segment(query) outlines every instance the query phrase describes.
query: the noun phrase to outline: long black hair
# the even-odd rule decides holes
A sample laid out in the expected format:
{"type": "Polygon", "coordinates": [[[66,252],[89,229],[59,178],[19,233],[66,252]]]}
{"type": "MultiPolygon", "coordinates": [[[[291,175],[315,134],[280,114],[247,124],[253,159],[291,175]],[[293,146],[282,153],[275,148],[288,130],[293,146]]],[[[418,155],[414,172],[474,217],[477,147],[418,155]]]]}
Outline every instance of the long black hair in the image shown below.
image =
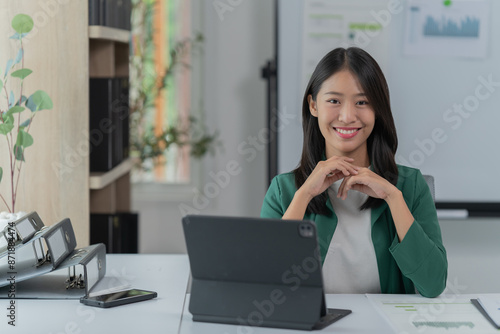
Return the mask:
{"type": "MultiPolygon", "coordinates": [[[[297,188],[301,187],[325,153],[325,140],[320,131],[317,118],[311,115],[308,100],[310,94],[315,102],[318,94],[324,81],[339,71],[347,69],[356,77],[373,109],[375,114],[375,124],[372,132],[367,140],[367,147],[369,159],[374,172],[388,180],[391,184],[396,185],[398,177],[398,171],[394,156],[398,145],[396,130],[390,106],[389,89],[385,78],[377,62],[365,51],[356,47],[351,47],[347,49],[338,48],[331,51],[319,62],[310,79],[304,94],[302,107],[303,127],[303,148],[299,166],[293,171],[297,188]]],[[[311,200],[307,208],[308,212],[320,214],[329,214],[326,204],[328,196],[326,191],[311,200]]],[[[374,208],[382,204],[384,200],[369,197],[360,209],[374,208]]]]}

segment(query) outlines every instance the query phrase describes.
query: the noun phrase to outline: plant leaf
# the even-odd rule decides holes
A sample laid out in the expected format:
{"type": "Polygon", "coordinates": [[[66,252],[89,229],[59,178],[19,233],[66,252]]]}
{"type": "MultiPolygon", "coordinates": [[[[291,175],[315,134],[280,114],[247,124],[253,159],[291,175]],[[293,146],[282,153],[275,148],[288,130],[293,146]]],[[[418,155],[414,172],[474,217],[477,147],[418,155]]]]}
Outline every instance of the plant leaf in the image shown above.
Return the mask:
{"type": "Polygon", "coordinates": [[[3,87],[3,82],[4,81],[0,80],[0,91],[3,87]]]}
{"type": "Polygon", "coordinates": [[[21,100],[17,100],[16,105],[20,105],[26,101],[27,99],[25,95],[22,95],[21,98],[21,100]]]}
{"type": "Polygon", "coordinates": [[[28,33],[33,29],[34,23],[31,17],[25,14],[17,14],[13,19],[11,24],[15,31],[20,34],[28,33]]]}
{"type": "Polygon", "coordinates": [[[13,151],[15,155],[16,160],[21,161],[25,161],[24,156],[24,152],[23,148],[17,145],[17,144],[15,145],[14,146],[13,151]]]}
{"type": "Polygon", "coordinates": [[[13,59],[9,59],[7,62],[6,68],[5,71],[4,78],[5,78],[12,67],[13,63],[13,59]]]}
{"type": "Polygon", "coordinates": [[[15,34],[10,37],[10,39],[16,39],[20,40],[20,39],[25,37],[28,34],[26,33],[20,34],[16,32],[15,34]]]}
{"type": "Polygon", "coordinates": [[[19,79],[23,80],[33,72],[32,70],[28,69],[23,69],[17,70],[11,74],[12,77],[21,78],[19,79]]]}
{"type": "Polygon", "coordinates": [[[15,114],[15,113],[19,113],[25,110],[25,108],[24,107],[18,106],[17,105],[12,107],[7,111],[8,115],[15,114]]]}
{"type": "Polygon", "coordinates": [[[28,133],[21,129],[20,129],[18,133],[16,144],[15,146],[26,148],[32,145],[34,141],[32,136],[28,133]]]}
{"type": "MultiPolygon", "coordinates": [[[[52,109],[53,105],[52,101],[48,94],[41,90],[39,90],[32,94],[28,100],[32,100],[33,103],[36,107],[35,111],[43,110],[48,109],[52,109]]],[[[33,111],[31,108],[29,109],[33,111]]]]}
{"type": "Polygon", "coordinates": [[[15,60],[15,64],[19,64],[17,63],[21,62],[22,58],[23,58],[24,52],[22,48],[20,48],[17,55],[15,60]]]}
{"type": "Polygon", "coordinates": [[[19,126],[22,128],[26,128],[31,122],[31,118],[29,118],[21,124],[19,126]]]}
{"type": "Polygon", "coordinates": [[[10,123],[2,123],[4,124],[0,124],[0,134],[6,135],[11,132],[14,127],[14,125],[10,123]]]}
{"type": "Polygon", "coordinates": [[[3,115],[3,121],[4,121],[3,123],[5,124],[14,125],[14,117],[10,114],[7,112],[6,111],[3,115]]]}
{"type": "Polygon", "coordinates": [[[8,104],[9,108],[11,108],[15,103],[15,98],[13,90],[12,92],[11,90],[9,99],[8,104]]]}
{"type": "Polygon", "coordinates": [[[32,96],[30,96],[26,101],[25,106],[33,112],[35,112],[37,107],[33,101],[32,98],[32,96]]]}

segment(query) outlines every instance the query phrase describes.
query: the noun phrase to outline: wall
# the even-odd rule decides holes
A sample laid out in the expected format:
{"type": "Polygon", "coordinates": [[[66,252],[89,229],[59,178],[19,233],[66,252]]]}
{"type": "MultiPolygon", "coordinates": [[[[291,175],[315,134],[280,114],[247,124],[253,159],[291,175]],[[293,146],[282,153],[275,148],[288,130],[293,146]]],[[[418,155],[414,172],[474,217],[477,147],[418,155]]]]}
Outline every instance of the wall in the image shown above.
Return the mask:
{"type": "Polygon", "coordinates": [[[500,244],[497,239],[500,234],[500,218],[497,217],[493,218],[446,219],[441,219],[440,223],[444,245],[447,251],[448,259],[448,286],[454,294],[461,293],[499,293],[499,287],[498,277],[500,273],[500,244]]]}
{"type": "MultiPolygon", "coordinates": [[[[34,71],[24,81],[22,93],[28,97],[39,89],[44,90],[52,99],[53,109],[38,111],[28,131],[34,139],[34,144],[25,150],[25,161],[22,165],[18,188],[15,211],[37,211],[45,225],[49,226],[57,223],[67,217],[71,219],[79,248],[89,244],[89,228],[88,111],[88,21],[86,5],[83,1],[52,1],[26,0],[1,0],[0,5],[0,62],[2,81],[8,80],[8,88],[13,90],[17,99],[20,94],[20,83],[19,79],[9,77],[4,80],[5,67],[8,60],[16,57],[18,50],[17,42],[9,38],[14,32],[10,24],[14,16],[21,13],[30,15],[34,22],[34,28],[23,40],[25,51],[24,66],[34,71]],[[72,13],[83,13],[75,17],[72,13]]],[[[0,192],[10,204],[11,195],[9,157],[6,137],[0,134],[0,165],[3,169],[3,176],[0,186],[0,192]]],[[[0,103],[3,112],[7,106],[4,96],[7,90],[3,86],[0,103]]],[[[21,115],[21,122],[25,121],[31,112],[26,109],[21,115]]],[[[2,201],[0,205],[0,211],[5,211],[6,207],[2,201]]],[[[15,140],[16,132],[15,128],[12,132],[15,140]]]]}
{"type": "Polygon", "coordinates": [[[192,188],[182,195],[182,190],[174,196],[162,195],[156,196],[145,196],[138,187],[134,188],[132,198],[134,210],[140,212],[139,248],[141,253],[185,252],[181,223],[182,212],[179,207],[183,207],[185,212],[190,208],[201,214],[222,215],[258,216],[264,195],[267,189],[266,178],[266,153],[261,139],[266,123],[266,83],[261,77],[261,67],[273,56],[274,50],[274,14],[273,1],[265,0],[200,1],[196,2],[199,7],[202,22],[201,29],[205,39],[204,44],[203,85],[202,90],[205,115],[209,129],[218,130],[222,146],[215,157],[208,157],[204,161],[195,190],[207,190],[207,201],[203,202],[201,196],[194,196],[192,188]],[[218,175],[219,185],[214,182],[213,175],[218,175]],[[225,179],[222,175],[230,176],[225,179]]]}

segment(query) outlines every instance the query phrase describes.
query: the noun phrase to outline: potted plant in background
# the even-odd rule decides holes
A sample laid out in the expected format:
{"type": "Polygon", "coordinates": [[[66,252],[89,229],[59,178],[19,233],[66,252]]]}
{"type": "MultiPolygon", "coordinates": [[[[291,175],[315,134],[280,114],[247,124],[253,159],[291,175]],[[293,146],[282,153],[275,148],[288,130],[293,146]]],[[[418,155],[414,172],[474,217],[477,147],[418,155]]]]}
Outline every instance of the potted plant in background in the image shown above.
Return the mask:
{"type": "Polygon", "coordinates": [[[201,45],[203,38],[201,33],[192,38],[186,38],[176,42],[169,50],[169,63],[161,72],[155,69],[153,54],[155,46],[153,40],[153,17],[155,13],[155,0],[134,0],[132,15],[132,49],[130,83],[130,135],[131,155],[134,159],[135,173],[140,174],[144,171],[149,171],[156,166],[165,164],[164,153],[173,147],[189,147],[191,156],[199,159],[209,153],[214,153],[216,146],[221,145],[217,140],[218,132],[209,133],[200,120],[192,116],[185,119],[180,118],[159,129],[154,127],[151,123],[152,116],[156,109],[155,102],[156,98],[166,90],[173,80],[177,70],[184,69],[190,69],[190,65],[183,60],[184,55],[201,45]]]}
{"type": "Polygon", "coordinates": [[[20,212],[15,214],[19,180],[23,165],[26,161],[25,156],[26,149],[34,144],[34,140],[30,133],[30,129],[33,121],[38,112],[47,109],[52,109],[53,105],[52,100],[44,90],[37,90],[30,94],[24,91],[24,83],[33,71],[25,66],[24,57],[25,50],[22,39],[33,29],[34,24],[30,15],[18,14],[13,19],[11,23],[14,33],[9,39],[15,40],[18,47],[15,58],[9,59],[4,69],[0,70],[0,140],[5,140],[7,152],[3,152],[0,161],[0,182],[9,182],[10,198],[6,194],[0,193],[0,207],[4,206],[7,212],[0,212],[0,230],[4,230],[2,224],[20,218],[24,213],[20,212]]]}

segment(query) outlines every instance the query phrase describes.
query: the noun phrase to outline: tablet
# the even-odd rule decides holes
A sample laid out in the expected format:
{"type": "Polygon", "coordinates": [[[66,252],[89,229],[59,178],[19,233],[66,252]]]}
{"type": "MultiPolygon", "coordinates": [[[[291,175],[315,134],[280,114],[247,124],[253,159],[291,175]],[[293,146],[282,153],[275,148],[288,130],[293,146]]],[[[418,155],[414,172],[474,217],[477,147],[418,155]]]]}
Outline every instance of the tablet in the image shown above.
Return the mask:
{"type": "Polygon", "coordinates": [[[320,256],[315,225],[310,221],[301,221],[257,218],[187,215],[182,220],[192,276],[192,283],[189,309],[194,321],[214,322],[234,324],[242,326],[259,326],[310,330],[323,328],[349,314],[351,310],[326,309],[324,295],[320,256]]]}

